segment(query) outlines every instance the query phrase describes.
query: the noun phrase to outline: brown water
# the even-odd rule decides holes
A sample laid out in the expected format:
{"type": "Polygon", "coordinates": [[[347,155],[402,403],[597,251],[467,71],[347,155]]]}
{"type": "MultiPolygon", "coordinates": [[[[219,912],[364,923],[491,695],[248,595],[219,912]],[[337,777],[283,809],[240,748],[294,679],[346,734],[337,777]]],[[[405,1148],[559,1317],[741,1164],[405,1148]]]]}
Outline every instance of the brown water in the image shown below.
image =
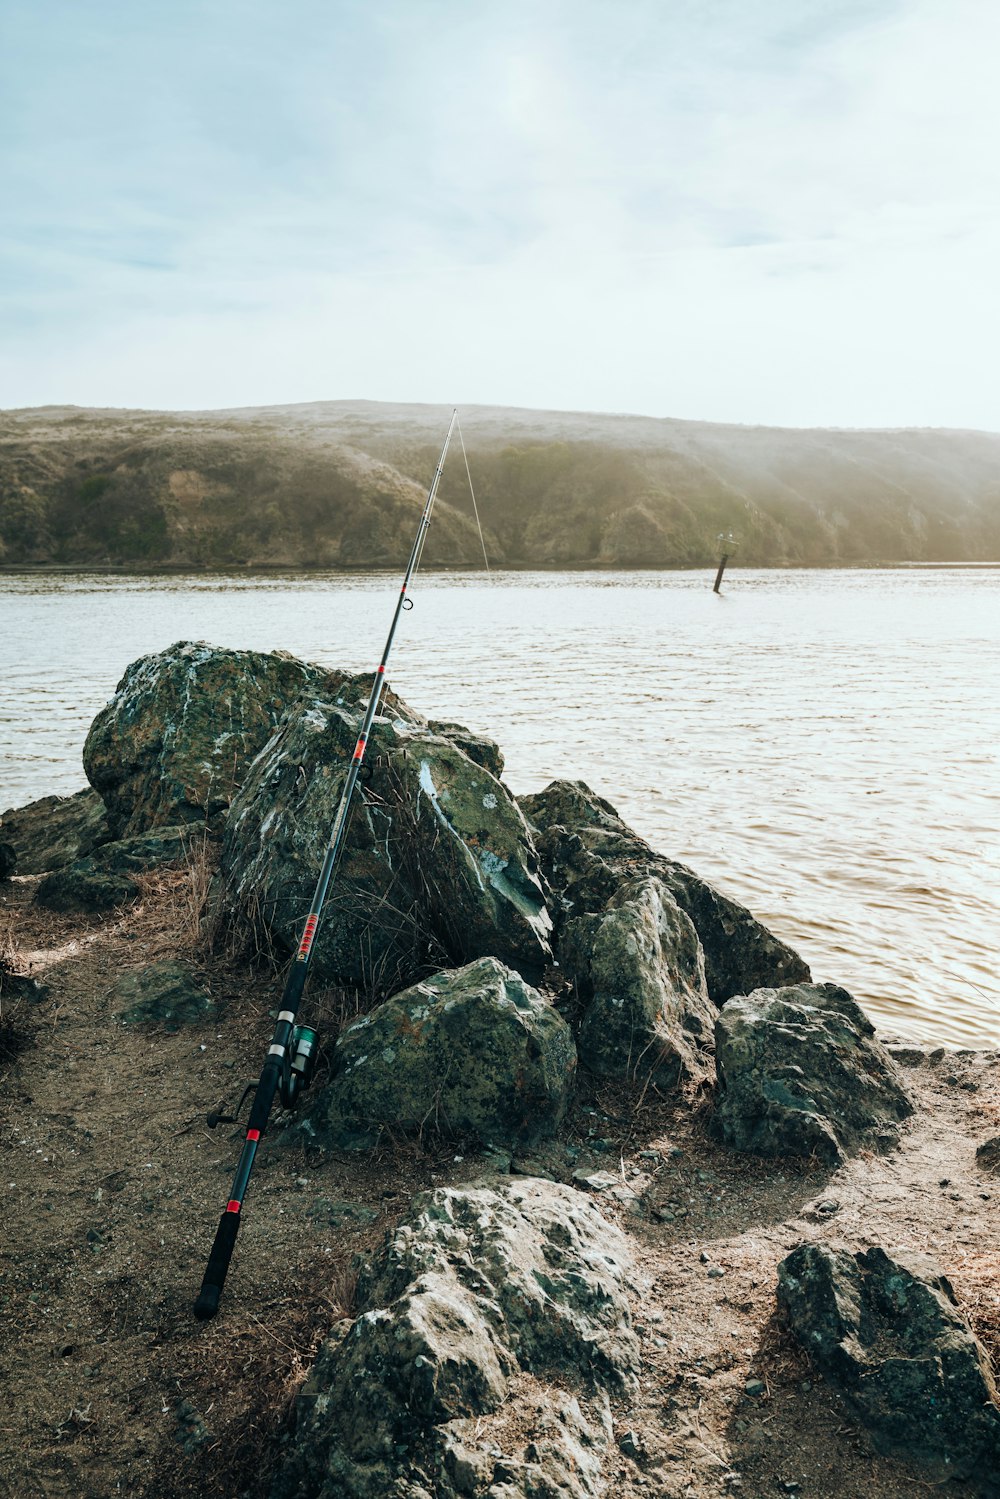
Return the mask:
{"type": "MultiPolygon", "coordinates": [[[[704,573],[547,574],[424,574],[414,585],[415,610],[403,617],[390,671],[393,687],[427,716],[461,721],[498,739],[507,757],[507,783],[519,794],[559,777],[583,778],[659,849],[687,863],[747,905],[809,960],[815,977],[847,986],[886,1030],[956,1045],[1000,1045],[1000,778],[1000,568],[776,572],[729,568],[720,597],[704,573]]],[[[377,664],[398,593],[397,575],[240,576],[217,577],[25,576],[0,577],[0,808],[84,785],[80,754],[89,721],[111,694],[128,661],[180,639],[205,639],[220,645],[286,650],[323,663],[362,671],[377,664]]]]}

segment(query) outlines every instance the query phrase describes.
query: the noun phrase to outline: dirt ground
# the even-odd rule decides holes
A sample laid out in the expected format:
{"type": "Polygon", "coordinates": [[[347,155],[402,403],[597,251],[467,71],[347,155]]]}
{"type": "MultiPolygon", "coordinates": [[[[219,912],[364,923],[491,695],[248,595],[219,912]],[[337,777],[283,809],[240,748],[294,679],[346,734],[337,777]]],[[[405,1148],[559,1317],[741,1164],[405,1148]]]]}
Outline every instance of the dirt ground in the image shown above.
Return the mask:
{"type": "MultiPolygon", "coordinates": [[[[281,986],[273,973],[233,954],[207,952],[198,932],[193,870],[147,876],[142,902],[107,919],[57,917],[31,903],[36,880],[25,877],[0,886],[0,945],[46,986],[43,999],[0,1001],[0,1163],[7,1207],[0,1259],[2,1413],[0,1417],[0,1496],[264,1499],[285,1443],[295,1393],[328,1326],[351,1311],[356,1257],[373,1250],[422,1188],[474,1178],[485,1163],[456,1142],[390,1140],[370,1154],[313,1159],[286,1115],[276,1117],[258,1159],[222,1310],[209,1324],[193,1320],[191,1308],[238,1157],[243,1127],[207,1128],[206,1113],[258,1075],[281,986]],[[108,997],[121,972],[169,956],[195,963],[218,1005],[217,1018],[171,1033],[121,1024],[108,997]]],[[[738,1157],[707,1138],[707,1109],[584,1082],[560,1141],[514,1167],[566,1180],[587,1167],[615,1176],[597,1202],[631,1237],[645,1289],[633,1309],[646,1358],[638,1401],[614,1411],[620,1450],[607,1473],[616,1496],[802,1495],[822,1499],[895,1499],[930,1490],[973,1491],[938,1474],[877,1454],[836,1391],[812,1369],[775,1318],[775,1265],[799,1241],[821,1237],[853,1250],[874,1244],[929,1254],[952,1281],[964,1308],[1000,1368],[1000,1179],[976,1172],[975,1146],[1000,1130],[1000,1054],[939,1052],[906,1071],[921,1106],[897,1153],[854,1160],[839,1170],[738,1157]]],[[[301,1012],[330,1039],[347,1016],[341,995],[316,993],[301,1012]]]]}

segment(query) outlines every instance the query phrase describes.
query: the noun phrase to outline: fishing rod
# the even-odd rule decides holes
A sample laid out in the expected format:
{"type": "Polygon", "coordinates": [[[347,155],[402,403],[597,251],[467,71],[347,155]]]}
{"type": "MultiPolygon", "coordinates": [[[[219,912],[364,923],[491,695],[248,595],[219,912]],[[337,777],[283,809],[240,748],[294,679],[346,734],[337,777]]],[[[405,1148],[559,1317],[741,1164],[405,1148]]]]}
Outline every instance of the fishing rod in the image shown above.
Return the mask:
{"type": "Polygon", "coordinates": [[[208,1116],[209,1126],[235,1121],[248,1095],[254,1094],[246,1134],[228,1201],[219,1223],[198,1296],[194,1304],[194,1316],[204,1320],[216,1314],[235,1244],[243,1205],[255,1158],[277,1093],[284,1106],[291,1107],[310,1080],[315,1065],[316,1033],[311,1027],[296,1025],[296,1013],[303,993],[323,906],[342,851],[353,796],[361,770],[371,729],[384,688],[387,664],[402,611],[413,607],[407,591],[419,562],[457,415],[457,408],[453,414],[422,513],[380,664],[377,669],[363,722],[350,764],[322,866],[294,960],[288,973],[272,1039],[259,1080],[246,1089],[233,1115],[216,1112],[208,1116]]]}

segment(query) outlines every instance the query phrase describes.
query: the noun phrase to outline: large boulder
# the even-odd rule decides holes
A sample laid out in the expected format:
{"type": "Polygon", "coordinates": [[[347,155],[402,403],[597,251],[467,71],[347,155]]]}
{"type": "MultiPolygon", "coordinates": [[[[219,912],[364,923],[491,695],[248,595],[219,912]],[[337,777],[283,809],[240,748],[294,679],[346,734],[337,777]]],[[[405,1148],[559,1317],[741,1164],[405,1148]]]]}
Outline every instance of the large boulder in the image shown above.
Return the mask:
{"type": "Polygon", "coordinates": [[[442,1188],[415,1201],[415,1215],[399,1227],[359,1286],[361,1312],[340,1337],[324,1345],[296,1405],[296,1426],[289,1457],[275,1485],[275,1499],[383,1499],[390,1495],[451,1499],[469,1495],[508,1499],[529,1495],[584,1499],[604,1493],[601,1468],[612,1437],[608,1397],[633,1394],[639,1357],[627,1299],[632,1273],[626,1240],[578,1192],[552,1182],[523,1178],[492,1188],[442,1188]]]}
{"type": "Polygon", "coordinates": [[[703,1079],[712,1072],[711,1051],[716,1010],[707,993],[702,950],[694,926],[659,878],[645,877],[623,882],[602,912],[573,918],[566,926],[560,952],[562,963],[571,968],[585,1006],[577,1038],[581,1060],[599,1075],[635,1078],[648,1075],[665,1086],[703,1079]]]}
{"type": "Polygon", "coordinates": [[[118,838],[184,822],[210,823],[223,817],[250,764],[296,697],[326,677],[322,668],[297,661],[286,653],[220,649],[202,642],[180,642],[163,651],[141,658],[128,666],[109,704],[95,717],[84,747],[84,767],[89,780],[105,801],[112,836],[118,838]]]}
{"type": "Polygon", "coordinates": [[[761,990],[729,1000],[717,1018],[715,1039],[718,1086],[714,1124],[718,1133],[734,1149],[766,1155],[801,1154],[835,1165],[862,1147],[884,1149],[898,1143],[900,1122],[913,1112],[914,1105],[895,1063],[875,1037],[873,1026],[849,993],[833,984],[803,985],[761,990]]]}
{"type": "Polygon", "coordinates": [[[417,1132],[424,1128],[499,1144],[524,1145],[554,1131],[565,1111],[575,1074],[576,1050],[569,1026],[542,996],[494,958],[482,958],[456,971],[440,973],[403,991],[353,1023],[337,1038],[333,1079],[310,1123],[341,1146],[370,1146],[384,1129],[417,1132]]]}
{"type": "Polygon", "coordinates": [[[1000,1458],[1000,1401],[987,1354],[959,1310],[951,1284],[936,1268],[918,1257],[894,1258],[878,1247],[854,1255],[817,1242],[800,1244],[778,1267],[778,1299],[796,1336],[818,1367],[838,1381],[881,1448],[945,1465],[953,1478],[997,1475],[1000,1458]]]}
{"type": "Polygon", "coordinates": [[[93,912],[108,911],[136,898],[141,893],[135,875],[187,858],[193,831],[189,824],[177,827],[158,828],[155,832],[102,844],[87,857],[51,872],[40,882],[35,894],[36,902],[50,909],[65,912],[93,912]]]}
{"type": "MultiPolygon", "coordinates": [[[[324,978],[388,995],[427,973],[492,954],[534,982],[551,959],[546,893],[529,829],[515,801],[500,781],[462,747],[462,730],[436,731],[392,694],[387,694],[372,729],[366,760],[368,778],[357,789],[337,875],[312,952],[312,969],[324,978]]],[[[291,711],[250,770],[227,819],[220,869],[219,901],[231,919],[248,921],[276,950],[293,951],[308,912],[362,720],[370,678],[345,676],[332,696],[308,695],[291,711]]]]}
{"type": "Polygon", "coordinates": [[[16,853],[16,868],[19,875],[34,875],[56,870],[85,857],[111,837],[104,803],[96,791],[88,788],[70,796],[48,796],[19,808],[9,809],[0,816],[0,840],[10,844],[16,853]]]}
{"type": "Polygon", "coordinates": [[[556,781],[540,792],[519,798],[519,805],[536,833],[536,843],[546,878],[562,903],[562,924],[579,915],[603,910],[622,882],[650,875],[660,880],[692,922],[702,945],[708,994],[717,1006],[734,995],[768,985],[781,985],[810,979],[810,970],[802,958],[753,917],[745,907],[723,895],[683,865],[656,852],[620,819],[613,806],[579,781],[556,781]]]}

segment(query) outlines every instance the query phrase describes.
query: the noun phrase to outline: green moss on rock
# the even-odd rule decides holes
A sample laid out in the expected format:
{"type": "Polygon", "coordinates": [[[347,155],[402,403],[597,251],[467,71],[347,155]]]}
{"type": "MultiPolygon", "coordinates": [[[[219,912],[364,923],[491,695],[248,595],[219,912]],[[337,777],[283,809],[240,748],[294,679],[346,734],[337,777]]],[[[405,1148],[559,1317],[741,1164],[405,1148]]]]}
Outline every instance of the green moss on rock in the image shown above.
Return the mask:
{"type": "Polygon", "coordinates": [[[494,958],[483,958],[455,971],[441,973],[410,987],[350,1025],[337,1040],[334,1078],[312,1118],[316,1127],[341,1145],[372,1145],[383,1129],[415,1133],[424,1129],[499,1144],[525,1144],[554,1132],[565,1111],[575,1075],[576,1052],[569,1026],[542,996],[494,958]]]}
{"type": "Polygon", "coordinates": [[[300,693],[324,679],[324,671],[279,652],[265,653],[220,649],[201,642],[179,642],[166,650],[134,661],[126,670],[109,705],[94,719],[84,747],[84,767],[91,784],[103,797],[112,833],[117,838],[183,822],[210,823],[223,817],[250,764],[300,693]]]}

